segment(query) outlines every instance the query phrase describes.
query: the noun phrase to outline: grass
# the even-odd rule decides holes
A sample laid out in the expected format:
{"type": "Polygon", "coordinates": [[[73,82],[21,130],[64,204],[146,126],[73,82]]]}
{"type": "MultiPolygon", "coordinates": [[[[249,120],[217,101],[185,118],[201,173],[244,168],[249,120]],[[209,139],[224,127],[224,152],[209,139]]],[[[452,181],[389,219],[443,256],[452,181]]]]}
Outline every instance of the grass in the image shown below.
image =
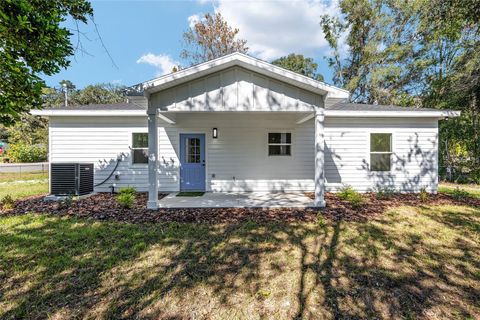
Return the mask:
{"type": "Polygon", "coordinates": [[[30,214],[0,218],[0,318],[88,318],[92,319],[125,318],[181,319],[188,318],[230,319],[273,318],[277,319],[390,318],[472,319],[480,317],[480,208],[455,206],[425,207],[398,207],[374,221],[364,222],[333,222],[318,218],[323,223],[278,223],[258,224],[251,222],[233,225],[180,224],[176,223],[147,225],[84,220],[30,214]]]}
{"type": "Polygon", "coordinates": [[[3,182],[11,182],[18,181],[23,180],[21,181],[34,180],[39,180],[48,179],[48,172],[44,172],[38,171],[38,172],[16,173],[8,172],[4,172],[0,173],[0,183],[3,182]]]}
{"type": "Polygon", "coordinates": [[[441,183],[439,186],[438,191],[450,194],[453,194],[456,188],[458,188],[465,191],[470,195],[468,196],[475,198],[480,199],[480,185],[476,185],[470,184],[465,185],[449,183],[441,183]]]}
{"type": "Polygon", "coordinates": [[[180,197],[198,197],[203,196],[205,192],[188,192],[182,191],[184,192],[180,192],[175,196],[180,197]]]}
{"type": "Polygon", "coordinates": [[[44,194],[48,193],[49,185],[48,180],[44,180],[40,181],[12,182],[4,183],[0,184],[0,199],[7,195],[11,195],[13,199],[17,199],[33,195],[44,194]]]}

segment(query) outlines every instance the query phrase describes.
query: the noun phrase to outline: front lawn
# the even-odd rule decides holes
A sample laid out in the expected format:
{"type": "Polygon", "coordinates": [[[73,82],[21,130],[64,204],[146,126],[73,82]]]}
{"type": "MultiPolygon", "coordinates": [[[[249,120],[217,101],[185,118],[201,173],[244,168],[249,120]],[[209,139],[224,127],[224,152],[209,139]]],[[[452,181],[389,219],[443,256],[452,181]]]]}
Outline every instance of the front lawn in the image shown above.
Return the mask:
{"type": "Polygon", "coordinates": [[[480,185],[468,184],[464,185],[460,184],[446,183],[441,183],[439,186],[439,192],[441,192],[449,194],[454,194],[456,190],[460,190],[464,191],[470,195],[468,196],[475,198],[480,199],[480,185]]]}
{"type": "Polygon", "coordinates": [[[100,318],[211,319],[386,318],[472,319],[480,317],[480,211],[478,207],[421,205],[414,207],[398,207],[372,219],[362,222],[333,221],[319,217],[317,222],[253,222],[198,224],[176,222],[140,224],[32,214],[0,217],[0,318],[100,318]]]}
{"type": "Polygon", "coordinates": [[[48,172],[36,171],[34,172],[26,172],[22,173],[14,172],[1,172],[0,175],[0,183],[3,182],[27,181],[30,180],[43,180],[48,179],[48,172]]]}
{"type": "Polygon", "coordinates": [[[49,184],[48,180],[43,180],[21,181],[10,182],[6,182],[0,183],[0,199],[7,195],[11,195],[13,199],[18,199],[34,195],[47,194],[49,189],[49,184]]]}

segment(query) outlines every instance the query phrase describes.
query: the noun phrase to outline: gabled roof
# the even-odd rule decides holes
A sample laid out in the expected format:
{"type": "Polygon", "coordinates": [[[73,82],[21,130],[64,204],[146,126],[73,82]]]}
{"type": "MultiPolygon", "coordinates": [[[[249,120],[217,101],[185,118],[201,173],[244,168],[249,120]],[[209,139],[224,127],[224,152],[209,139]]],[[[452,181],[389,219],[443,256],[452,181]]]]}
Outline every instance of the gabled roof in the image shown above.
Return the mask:
{"type": "Polygon", "coordinates": [[[345,98],[349,98],[349,91],[324,83],[274,65],[250,56],[237,52],[203,63],[172,73],[133,86],[136,90],[141,91],[146,95],[166,89],[231,67],[238,66],[286,83],[293,85],[312,92],[331,97],[345,98]]]}

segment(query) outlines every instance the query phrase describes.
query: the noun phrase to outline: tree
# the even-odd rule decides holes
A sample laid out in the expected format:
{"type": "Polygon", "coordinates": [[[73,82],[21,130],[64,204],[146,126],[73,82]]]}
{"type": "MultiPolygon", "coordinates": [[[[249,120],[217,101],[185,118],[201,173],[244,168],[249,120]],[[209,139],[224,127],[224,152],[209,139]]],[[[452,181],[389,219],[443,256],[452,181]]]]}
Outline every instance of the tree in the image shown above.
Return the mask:
{"type": "Polygon", "coordinates": [[[390,104],[456,109],[462,110],[462,116],[440,124],[440,166],[457,166],[457,171],[467,172],[470,179],[480,182],[480,129],[479,121],[480,81],[480,34],[479,23],[480,3],[475,0],[388,1],[382,0],[341,0],[340,5],[343,16],[340,18],[321,16],[321,24],[326,38],[334,52],[328,61],[334,72],[334,83],[348,89],[353,93],[351,99],[358,102],[390,104]],[[348,49],[341,55],[342,45],[348,49]]]}
{"type": "Polygon", "coordinates": [[[272,64],[279,66],[286,69],[303,75],[314,79],[319,81],[323,81],[323,75],[317,72],[318,65],[314,62],[312,58],[306,58],[302,55],[292,53],[287,56],[282,57],[272,61],[272,64]]]}
{"type": "Polygon", "coordinates": [[[89,85],[83,89],[77,90],[74,84],[67,80],[62,80],[57,88],[46,88],[43,93],[44,105],[47,107],[58,107],[60,108],[65,105],[64,96],[64,89],[62,85],[66,81],[68,81],[70,90],[68,96],[68,102],[69,106],[93,104],[107,104],[125,102],[125,97],[124,92],[126,89],[125,87],[108,83],[89,85]]]}
{"type": "Polygon", "coordinates": [[[418,63],[421,67],[422,62],[418,60],[420,47],[414,33],[409,32],[409,26],[415,17],[413,9],[414,5],[407,2],[400,6],[395,2],[379,0],[344,0],[340,2],[343,19],[326,15],[321,17],[321,24],[326,38],[334,52],[333,56],[328,59],[329,65],[333,68],[334,74],[333,79],[335,84],[347,89],[352,93],[351,100],[357,102],[387,104],[392,103],[406,105],[414,103],[409,98],[418,88],[414,85],[417,78],[414,70],[418,63]],[[348,51],[342,59],[341,51],[348,47],[348,51]]]}
{"type": "Polygon", "coordinates": [[[480,28],[479,21],[480,5],[478,1],[466,0],[462,1],[452,0],[447,1],[433,0],[424,4],[419,17],[420,22],[418,28],[425,45],[425,55],[430,58],[431,63],[426,66],[423,76],[426,84],[426,89],[422,94],[422,105],[428,107],[462,110],[462,115],[458,118],[451,119],[440,123],[440,156],[441,174],[450,179],[461,181],[472,181],[480,183],[480,49],[480,28]]]}
{"type": "Polygon", "coordinates": [[[248,53],[248,48],[246,45],[246,40],[240,39],[236,39],[240,29],[230,27],[219,12],[212,16],[208,12],[201,20],[183,34],[184,44],[184,49],[181,53],[181,58],[186,60],[192,65],[208,61],[234,52],[248,53]]]}
{"type": "Polygon", "coordinates": [[[76,86],[69,80],[61,80],[59,83],[62,88],[69,90],[69,91],[77,89],[76,88],[76,86]]]}
{"type": "Polygon", "coordinates": [[[68,16],[76,22],[87,23],[87,18],[93,16],[93,10],[90,3],[86,0],[59,0],[55,1],[33,0],[1,0],[0,6],[0,123],[10,124],[31,108],[42,108],[42,90],[46,85],[39,75],[52,75],[69,65],[68,57],[72,55],[75,49],[70,42],[71,33],[68,28],[60,25],[68,16]]]}
{"type": "Polygon", "coordinates": [[[48,139],[48,121],[44,118],[27,114],[22,114],[20,120],[22,121],[17,121],[14,125],[7,127],[8,137],[8,144],[16,144],[35,145],[40,144],[47,145],[48,139]]]}
{"type": "Polygon", "coordinates": [[[125,102],[125,97],[123,93],[126,88],[124,86],[120,86],[107,83],[101,84],[90,85],[81,90],[79,90],[70,94],[69,104],[74,105],[101,104],[107,104],[125,102]]]}

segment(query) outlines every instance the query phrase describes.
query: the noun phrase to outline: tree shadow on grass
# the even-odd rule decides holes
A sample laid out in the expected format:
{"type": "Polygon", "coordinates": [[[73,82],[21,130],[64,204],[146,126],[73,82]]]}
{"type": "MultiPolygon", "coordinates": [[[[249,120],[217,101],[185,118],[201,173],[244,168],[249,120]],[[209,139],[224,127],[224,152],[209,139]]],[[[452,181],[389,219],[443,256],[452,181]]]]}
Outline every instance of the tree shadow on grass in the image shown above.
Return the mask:
{"type": "MultiPolygon", "coordinates": [[[[475,229],[461,228],[451,235],[442,230],[436,233],[446,239],[443,243],[431,243],[437,227],[451,228],[449,217],[429,217],[430,211],[421,217],[390,216],[380,220],[360,223],[337,221],[323,225],[296,223],[257,223],[251,222],[218,225],[170,223],[141,225],[35,216],[12,217],[10,223],[0,227],[1,262],[0,307],[1,318],[42,318],[56,316],[64,318],[145,318],[166,319],[223,317],[240,318],[262,317],[283,319],[314,318],[382,318],[423,317],[427,311],[443,317],[458,315],[465,317],[479,315],[473,301],[478,301],[478,244],[472,244],[475,229]],[[416,223],[422,230],[414,229],[416,223]]],[[[456,217],[468,225],[477,218],[470,213],[459,213],[456,217]]]]}

